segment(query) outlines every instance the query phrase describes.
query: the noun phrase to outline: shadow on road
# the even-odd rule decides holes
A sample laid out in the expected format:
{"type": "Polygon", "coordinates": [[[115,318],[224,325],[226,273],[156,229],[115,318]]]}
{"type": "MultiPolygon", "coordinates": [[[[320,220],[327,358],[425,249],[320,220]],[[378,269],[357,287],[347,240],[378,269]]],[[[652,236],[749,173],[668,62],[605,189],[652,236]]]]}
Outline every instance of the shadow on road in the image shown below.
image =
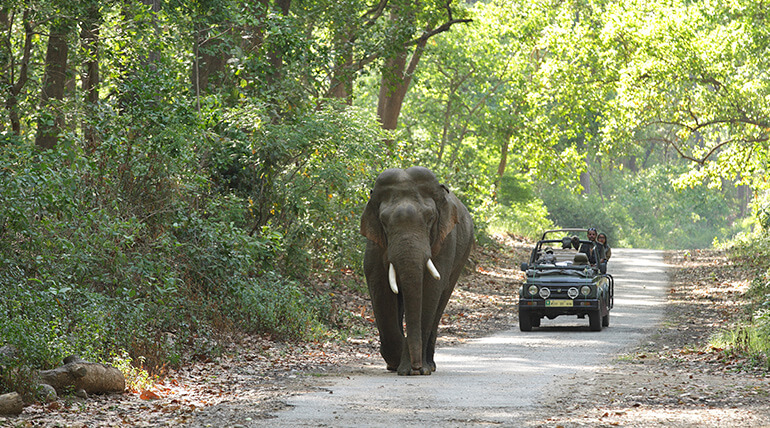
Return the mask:
{"type": "Polygon", "coordinates": [[[600,332],[588,332],[588,320],[566,316],[543,320],[540,328],[524,333],[515,328],[490,336],[470,341],[465,345],[438,349],[436,355],[438,371],[430,376],[401,377],[383,370],[368,369],[333,380],[333,384],[321,392],[297,396],[289,402],[291,410],[278,413],[276,419],[270,421],[271,426],[454,426],[487,425],[523,426],[536,415],[539,403],[560,380],[603,367],[626,348],[635,345],[652,333],[662,316],[668,282],[662,251],[614,249],[609,271],[615,278],[615,306],[611,313],[611,325],[600,332]]]}

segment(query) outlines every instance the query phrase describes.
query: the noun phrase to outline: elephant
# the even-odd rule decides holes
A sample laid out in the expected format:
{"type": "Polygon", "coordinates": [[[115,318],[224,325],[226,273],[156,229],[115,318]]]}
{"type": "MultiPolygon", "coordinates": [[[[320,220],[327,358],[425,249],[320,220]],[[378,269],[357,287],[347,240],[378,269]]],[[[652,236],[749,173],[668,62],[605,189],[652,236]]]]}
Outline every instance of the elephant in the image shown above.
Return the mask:
{"type": "Polygon", "coordinates": [[[433,173],[427,168],[416,166],[404,170],[395,168],[385,170],[377,177],[361,219],[361,234],[368,238],[364,258],[364,270],[380,340],[380,352],[389,371],[396,371],[400,375],[429,375],[436,370],[434,355],[438,326],[442,315],[474,244],[474,227],[469,211],[447,187],[441,184],[433,173]]]}

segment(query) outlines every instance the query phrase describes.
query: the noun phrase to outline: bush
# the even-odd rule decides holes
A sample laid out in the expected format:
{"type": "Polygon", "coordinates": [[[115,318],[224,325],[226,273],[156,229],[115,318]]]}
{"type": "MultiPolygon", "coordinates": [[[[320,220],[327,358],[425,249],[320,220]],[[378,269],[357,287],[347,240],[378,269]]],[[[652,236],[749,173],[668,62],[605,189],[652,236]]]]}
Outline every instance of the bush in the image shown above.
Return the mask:
{"type": "Polygon", "coordinates": [[[326,332],[327,328],[322,321],[328,320],[331,309],[330,303],[326,300],[321,300],[308,295],[296,282],[287,281],[274,273],[270,273],[262,277],[251,280],[241,285],[235,293],[234,306],[232,312],[238,319],[238,323],[246,332],[261,332],[268,331],[282,337],[296,339],[315,340],[321,338],[326,332]]]}
{"type": "Polygon", "coordinates": [[[765,273],[756,276],[752,281],[746,295],[748,303],[745,308],[745,320],[722,331],[711,340],[713,345],[724,349],[729,353],[748,357],[766,369],[770,369],[770,256],[770,235],[762,228],[758,228],[752,233],[744,233],[724,246],[734,263],[742,265],[746,268],[765,273]]]}
{"type": "MultiPolygon", "coordinates": [[[[110,362],[114,355],[125,355],[132,361],[140,361],[154,373],[192,358],[216,356],[221,350],[222,333],[246,331],[270,333],[282,337],[314,337],[322,333],[328,310],[327,303],[280,274],[279,260],[285,260],[292,249],[279,229],[266,225],[250,236],[249,199],[227,191],[213,194],[205,170],[198,169],[196,157],[178,155],[195,151],[191,142],[136,139],[130,143],[118,140],[103,143],[96,154],[87,157],[73,145],[63,144],[59,152],[38,153],[32,146],[2,146],[0,154],[0,261],[4,267],[0,275],[0,346],[11,345],[24,357],[7,364],[0,373],[0,392],[21,388],[27,377],[18,375],[29,368],[46,369],[60,365],[63,357],[73,354],[92,361],[110,362]]],[[[324,205],[314,216],[328,222],[330,205],[324,205]]],[[[338,248],[353,249],[342,237],[338,248]]]]}
{"type": "Polygon", "coordinates": [[[282,122],[272,124],[267,112],[256,106],[224,112],[214,111],[212,115],[222,115],[221,139],[210,142],[210,162],[213,182],[223,191],[230,191],[247,202],[248,213],[244,220],[256,235],[266,230],[278,233],[285,238],[282,266],[284,274],[297,278],[305,277],[311,270],[332,267],[348,267],[360,265],[362,245],[352,245],[359,240],[359,217],[384,155],[384,147],[372,143],[383,139],[378,124],[361,110],[328,103],[324,108],[301,112],[282,122]]]}

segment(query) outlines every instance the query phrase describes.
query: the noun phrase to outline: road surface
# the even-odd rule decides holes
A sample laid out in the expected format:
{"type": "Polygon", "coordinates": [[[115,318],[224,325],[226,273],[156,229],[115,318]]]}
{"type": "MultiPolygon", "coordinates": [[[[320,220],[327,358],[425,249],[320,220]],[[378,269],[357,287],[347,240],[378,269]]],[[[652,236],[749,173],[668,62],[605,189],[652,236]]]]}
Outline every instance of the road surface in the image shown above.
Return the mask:
{"type": "Polygon", "coordinates": [[[464,345],[438,349],[435,358],[438,371],[429,376],[402,377],[386,371],[384,365],[332,379],[332,384],[319,392],[294,397],[289,401],[290,409],[276,413],[277,418],[267,421],[269,426],[302,427],[365,427],[388,426],[408,427],[527,426],[528,422],[543,417],[538,412],[538,404],[564,379],[580,376],[607,365],[627,348],[636,345],[654,332],[662,317],[668,285],[662,251],[614,249],[609,271],[615,278],[615,306],[611,313],[611,325],[600,332],[589,332],[588,320],[570,316],[559,317],[554,320],[543,319],[541,327],[527,333],[520,332],[517,326],[495,335],[471,341],[464,345]]]}

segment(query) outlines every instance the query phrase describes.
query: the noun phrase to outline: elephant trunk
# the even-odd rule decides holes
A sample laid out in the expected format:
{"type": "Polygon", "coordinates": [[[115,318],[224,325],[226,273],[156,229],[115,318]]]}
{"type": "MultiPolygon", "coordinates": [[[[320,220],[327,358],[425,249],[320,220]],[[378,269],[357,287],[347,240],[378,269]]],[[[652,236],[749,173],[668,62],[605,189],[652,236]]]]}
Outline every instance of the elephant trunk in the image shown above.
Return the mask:
{"type": "Polygon", "coordinates": [[[429,325],[433,312],[424,313],[426,300],[432,300],[431,295],[426,295],[427,290],[433,289],[433,285],[427,283],[440,279],[441,275],[430,257],[430,251],[428,247],[416,248],[414,241],[407,243],[401,241],[392,249],[399,249],[390,254],[388,270],[389,282],[392,291],[403,295],[404,320],[406,325],[406,348],[402,356],[399,374],[430,374],[431,370],[427,363],[426,352],[429,325]]]}
{"type": "Polygon", "coordinates": [[[404,374],[405,365],[409,364],[411,372],[417,372],[422,371],[424,346],[423,339],[423,315],[422,310],[423,302],[425,265],[414,261],[407,263],[400,263],[396,260],[393,264],[399,280],[400,288],[399,292],[403,295],[405,329],[406,337],[406,349],[402,357],[399,373],[404,374]]]}

